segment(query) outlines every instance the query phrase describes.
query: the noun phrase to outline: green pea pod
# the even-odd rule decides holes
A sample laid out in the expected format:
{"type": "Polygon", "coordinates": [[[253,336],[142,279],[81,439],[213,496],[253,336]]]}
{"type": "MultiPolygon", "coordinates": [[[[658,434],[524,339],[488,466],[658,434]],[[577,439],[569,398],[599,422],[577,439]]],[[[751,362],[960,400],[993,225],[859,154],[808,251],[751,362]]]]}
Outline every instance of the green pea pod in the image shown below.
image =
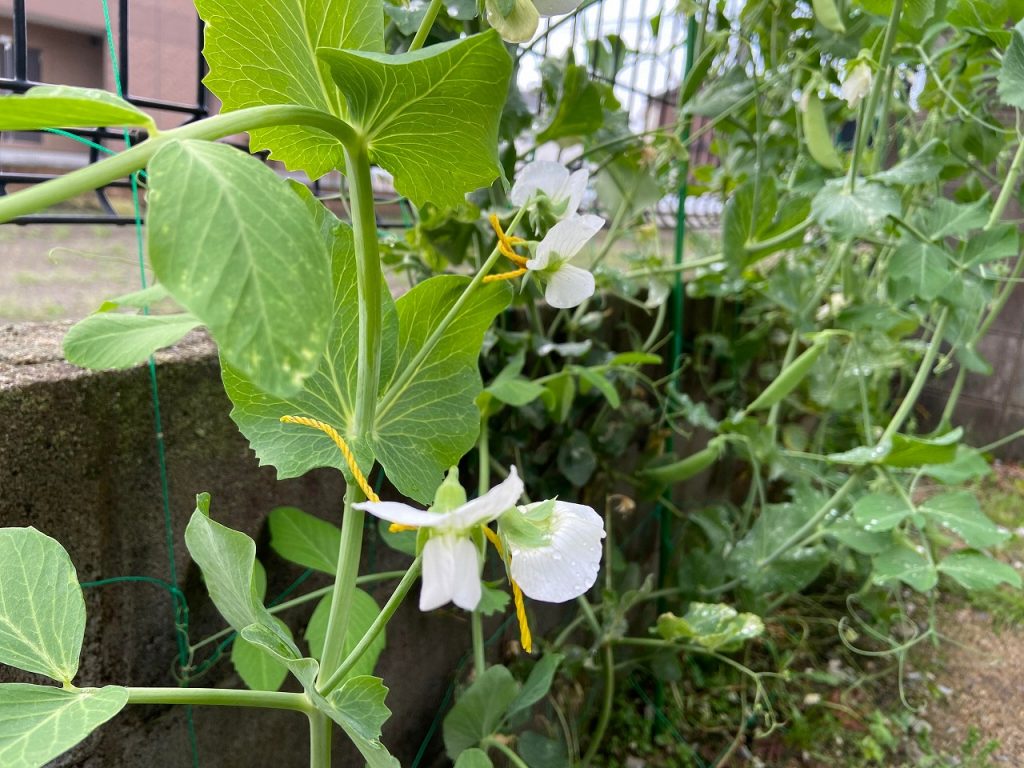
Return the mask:
{"type": "Polygon", "coordinates": [[[787,366],[779,374],[746,409],[748,413],[769,408],[779,402],[796,388],[808,374],[816,361],[824,351],[827,346],[822,339],[817,341],[787,366]]]}
{"type": "Polygon", "coordinates": [[[718,439],[713,439],[707,447],[679,461],[663,466],[643,470],[638,473],[641,478],[657,486],[663,487],[687,480],[712,465],[721,455],[723,443],[718,439]]]}
{"type": "Polygon", "coordinates": [[[807,99],[806,108],[802,115],[804,137],[806,142],[808,151],[814,161],[826,169],[838,171],[843,170],[843,162],[834,145],[828,129],[824,106],[816,93],[812,90],[807,99]]]}
{"type": "Polygon", "coordinates": [[[812,5],[815,17],[821,25],[830,31],[839,34],[845,33],[846,29],[834,0],[812,0],[812,5]]]}

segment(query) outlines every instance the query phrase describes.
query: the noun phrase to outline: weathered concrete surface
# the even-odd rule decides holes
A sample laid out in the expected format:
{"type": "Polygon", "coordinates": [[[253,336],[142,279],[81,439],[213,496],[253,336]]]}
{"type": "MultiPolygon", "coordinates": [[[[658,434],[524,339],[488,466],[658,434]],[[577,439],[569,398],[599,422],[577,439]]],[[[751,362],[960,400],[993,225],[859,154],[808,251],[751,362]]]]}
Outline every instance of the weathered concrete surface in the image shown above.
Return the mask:
{"type": "MultiPolygon", "coordinates": [[[[63,363],[59,346],[66,324],[0,325],[0,526],[32,525],[59,540],[68,549],[83,582],[117,576],[170,578],[148,367],[97,375],[63,363]]],[[[266,514],[277,505],[294,505],[337,522],[343,486],[338,473],[321,469],[297,480],[277,481],[273,468],[261,468],[229,418],[212,344],[198,332],[158,358],[157,366],[178,577],[191,607],[190,629],[193,642],[225,626],[206,599],[197,568],[190,563],[182,538],[197,492],[211,491],[215,519],[254,536],[270,577],[270,595],[278,593],[300,570],[277,559],[267,548],[266,514]]],[[[142,582],[87,588],[88,625],[78,684],[176,685],[172,675],[176,654],[171,600],[163,589],[142,582]]],[[[388,647],[378,669],[392,687],[387,702],[395,714],[385,729],[385,741],[405,766],[411,762],[441,703],[456,665],[468,646],[469,628],[464,616],[418,613],[415,590],[388,630],[388,647]]],[[[204,708],[194,710],[200,761],[203,768],[308,765],[306,719],[293,713],[204,708]]],[[[171,707],[131,706],[59,764],[95,768],[192,765],[184,709],[171,707]]],[[[408,559],[370,541],[366,549],[377,562],[364,564],[364,571],[401,568],[408,559]]],[[[239,686],[230,664],[225,659],[196,685],[239,686]]],[[[362,766],[340,732],[335,739],[336,766],[362,766]]],[[[32,679],[0,667],[0,680],[32,679]]],[[[289,616],[300,630],[307,612],[297,611],[289,616]]],[[[383,603],[392,585],[384,584],[373,593],[383,603]]],[[[306,582],[311,589],[327,583],[325,576],[306,582]]],[[[197,651],[197,664],[211,647],[197,651]]]]}

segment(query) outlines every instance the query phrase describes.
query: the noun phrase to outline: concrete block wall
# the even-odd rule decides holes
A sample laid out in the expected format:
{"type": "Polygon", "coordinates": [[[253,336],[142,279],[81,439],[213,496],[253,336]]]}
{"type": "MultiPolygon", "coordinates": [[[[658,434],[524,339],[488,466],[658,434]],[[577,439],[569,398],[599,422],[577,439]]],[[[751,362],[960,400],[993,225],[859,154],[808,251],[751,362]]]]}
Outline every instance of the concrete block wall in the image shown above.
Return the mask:
{"type": "MultiPolygon", "coordinates": [[[[21,324],[0,330],[0,526],[32,525],[59,540],[69,552],[82,582],[116,576],[151,576],[166,580],[169,574],[148,368],[93,374],[64,363],[59,346],[66,324],[21,324]]],[[[275,505],[294,505],[338,523],[343,484],[337,471],[320,470],[295,480],[277,481],[273,468],[261,468],[228,416],[229,404],[222,390],[213,345],[195,333],[158,359],[157,371],[166,444],[170,501],[179,581],[188,598],[193,642],[225,626],[206,599],[198,569],[191,565],[182,538],[197,492],[210,491],[214,518],[254,537],[270,577],[269,595],[278,594],[301,570],[276,558],[267,547],[266,516],[275,505]]],[[[415,588],[389,629],[388,645],[378,669],[392,688],[387,702],[395,714],[385,729],[385,741],[404,765],[409,765],[442,702],[456,666],[469,646],[468,615],[442,612],[419,614],[415,588]]],[[[129,583],[86,589],[88,624],[78,684],[176,685],[172,672],[176,656],[172,604],[165,590],[147,584],[129,583]]],[[[194,712],[201,767],[308,766],[306,720],[295,713],[197,707],[194,712]]],[[[56,765],[102,768],[125,766],[190,767],[192,763],[184,711],[181,707],[131,706],[56,765]]],[[[363,571],[401,568],[409,560],[381,546],[366,548],[377,560],[363,571]]],[[[195,684],[206,686],[240,686],[228,660],[195,684]]],[[[339,733],[335,740],[336,766],[363,765],[339,733]]],[[[0,666],[0,681],[41,681],[0,666]]],[[[382,604],[394,584],[386,583],[371,592],[382,604]]],[[[327,576],[315,576],[303,589],[327,585],[327,576]]]]}

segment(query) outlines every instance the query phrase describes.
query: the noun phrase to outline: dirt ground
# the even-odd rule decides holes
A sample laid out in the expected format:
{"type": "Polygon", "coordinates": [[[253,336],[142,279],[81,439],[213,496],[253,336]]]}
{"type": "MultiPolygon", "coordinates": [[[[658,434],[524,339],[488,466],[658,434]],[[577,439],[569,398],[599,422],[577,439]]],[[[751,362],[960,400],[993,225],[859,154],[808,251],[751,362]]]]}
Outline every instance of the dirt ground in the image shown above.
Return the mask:
{"type": "Polygon", "coordinates": [[[134,226],[85,225],[33,225],[0,227],[0,322],[79,319],[96,310],[103,300],[140,288],[140,277],[134,226]]]}

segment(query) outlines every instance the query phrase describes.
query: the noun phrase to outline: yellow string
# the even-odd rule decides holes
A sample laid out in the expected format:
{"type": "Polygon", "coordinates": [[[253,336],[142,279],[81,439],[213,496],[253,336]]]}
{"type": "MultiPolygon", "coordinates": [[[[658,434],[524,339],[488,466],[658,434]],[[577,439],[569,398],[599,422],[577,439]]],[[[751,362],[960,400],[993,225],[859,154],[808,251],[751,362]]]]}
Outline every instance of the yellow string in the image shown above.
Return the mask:
{"type": "Polygon", "coordinates": [[[296,424],[306,426],[324,432],[336,445],[345,459],[356,482],[368,500],[372,502],[380,502],[379,498],[369,485],[366,478],[361,471],[348,445],[334,427],[324,422],[307,417],[286,415],[279,418],[282,423],[296,424]]]}
{"type": "MultiPolygon", "coordinates": [[[[527,654],[532,653],[532,634],[529,627],[524,598],[520,586],[509,577],[512,588],[516,614],[519,624],[522,647],[527,654]]],[[[486,537],[493,545],[501,558],[505,558],[504,549],[498,536],[490,527],[485,525],[483,529],[486,537]]]]}
{"type": "Polygon", "coordinates": [[[521,268],[519,269],[502,273],[498,273],[485,276],[482,281],[484,283],[488,283],[505,280],[512,280],[528,272],[527,268],[521,268]]]}
{"type": "Polygon", "coordinates": [[[498,241],[498,248],[500,253],[521,267],[525,267],[527,259],[521,256],[514,251],[514,247],[520,245],[524,245],[527,241],[520,237],[507,235],[504,231],[497,215],[493,213],[489,216],[489,220],[496,234],[498,241]]]}

